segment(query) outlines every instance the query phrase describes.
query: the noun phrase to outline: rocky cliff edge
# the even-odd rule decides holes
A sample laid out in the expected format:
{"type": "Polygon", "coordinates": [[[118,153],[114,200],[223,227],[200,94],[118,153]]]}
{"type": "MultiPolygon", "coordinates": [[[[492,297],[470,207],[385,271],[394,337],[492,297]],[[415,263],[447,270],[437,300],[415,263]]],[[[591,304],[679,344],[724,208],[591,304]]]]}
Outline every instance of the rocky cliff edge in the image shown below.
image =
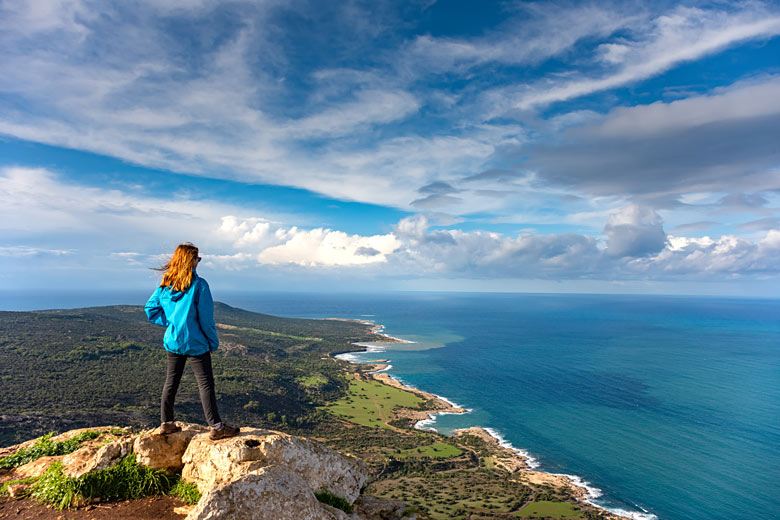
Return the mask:
{"type": "MultiPolygon", "coordinates": [[[[366,465],[358,458],[331,450],[312,440],[275,431],[245,427],[237,437],[215,441],[210,440],[207,429],[196,424],[177,423],[183,431],[161,436],[156,429],[135,434],[115,428],[90,428],[113,433],[85,443],[75,451],[67,455],[41,457],[0,476],[0,483],[41,476],[52,463],[61,462],[65,477],[78,478],[91,472],[115,466],[133,452],[138,463],[152,468],[181,473],[182,481],[196,485],[202,496],[196,505],[179,509],[187,520],[386,520],[417,519],[417,514],[401,502],[360,495],[368,475],[366,465]],[[340,509],[326,504],[317,499],[324,494],[347,506],[340,509]],[[349,514],[341,509],[352,510],[349,514]]],[[[0,458],[35,444],[35,439],[19,445],[0,449],[0,458]]],[[[51,439],[57,441],[72,438],[85,430],[74,430],[51,439]]],[[[12,495],[23,490],[9,486],[8,491],[12,495]]]]}

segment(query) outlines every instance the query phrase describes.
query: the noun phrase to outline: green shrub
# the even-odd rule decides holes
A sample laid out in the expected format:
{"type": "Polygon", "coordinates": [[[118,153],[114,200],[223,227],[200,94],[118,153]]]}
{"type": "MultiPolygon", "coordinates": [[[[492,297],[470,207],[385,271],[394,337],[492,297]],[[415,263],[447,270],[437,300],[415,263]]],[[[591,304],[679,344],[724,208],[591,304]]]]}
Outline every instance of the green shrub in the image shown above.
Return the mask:
{"type": "Polygon", "coordinates": [[[29,448],[23,448],[18,450],[13,454],[0,459],[0,468],[7,469],[18,467],[44,456],[49,456],[64,455],[77,450],[82,442],[92,440],[100,436],[102,432],[89,430],[77,435],[70,439],[55,442],[51,441],[54,431],[40,438],[34,445],[29,448]]]}
{"type": "Polygon", "coordinates": [[[315,493],[316,498],[321,502],[341,510],[348,514],[353,513],[353,507],[347,500],[334,494],[327,490],[321,490],[315,493]]]}

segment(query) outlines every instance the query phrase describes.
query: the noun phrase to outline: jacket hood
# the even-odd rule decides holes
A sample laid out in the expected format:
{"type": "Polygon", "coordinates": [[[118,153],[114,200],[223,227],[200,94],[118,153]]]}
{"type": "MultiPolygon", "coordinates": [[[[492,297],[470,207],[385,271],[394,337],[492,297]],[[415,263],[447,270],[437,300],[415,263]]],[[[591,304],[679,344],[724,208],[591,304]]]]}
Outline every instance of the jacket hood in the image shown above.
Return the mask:
{"type": "Polygon", "coordinates": [[[187,292],[195,283],[198,277],[197,273],[193,272],[193,278],[190,286],[187,290],[183,291],[174,290],[170,287],[165,287],[166,291],[170,298],[170,300],[175,302],[181,300],[187,292]]]}

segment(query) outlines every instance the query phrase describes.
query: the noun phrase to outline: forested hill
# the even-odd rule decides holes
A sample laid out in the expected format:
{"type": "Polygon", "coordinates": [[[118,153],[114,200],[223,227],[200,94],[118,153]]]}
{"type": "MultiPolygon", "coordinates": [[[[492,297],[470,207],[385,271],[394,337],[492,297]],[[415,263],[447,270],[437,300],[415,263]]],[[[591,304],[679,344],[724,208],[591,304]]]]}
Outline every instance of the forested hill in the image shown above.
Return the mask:
{"type": "MultiPolygon", "coordinates": [[[[108,306],[91,308],[24,312],[0,312],[0,446],[12,444],[50,431],[109,424],[149,426],[159,422],[159,397],[164,378],[165,355],[162,346],[164,328],[149,324],[141,306],[108,306]]],[[[350,343],[378,339],[367,325],[347,321],[291,319],[250,312],[216,302],[215,312],[221,343],[214,365],[220,409],[225,421],[279,428],[305,428],[323,418],[317,406],[343,395],[348,385],[338,363],[328,357],[329,353],[358,349],[350,343]]],[[[204,422],[192,372],[186,370],[177,400],[177,419],[198,422],[204,422]]]]}

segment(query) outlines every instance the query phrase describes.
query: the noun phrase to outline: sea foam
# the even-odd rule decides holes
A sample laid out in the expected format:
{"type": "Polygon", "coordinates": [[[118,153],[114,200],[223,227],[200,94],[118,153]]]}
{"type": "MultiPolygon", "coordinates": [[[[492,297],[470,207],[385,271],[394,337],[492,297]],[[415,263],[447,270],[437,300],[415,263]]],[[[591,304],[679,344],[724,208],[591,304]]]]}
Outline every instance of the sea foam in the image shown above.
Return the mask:
{"type": "Polygon", "coordinates": [[[601,509],[608,511],[619,516],[633,520],[658,520],[656,515],[648,512],[639,506],[636,506],[643,511],[630,511],[622,508],[612,507],[597,501],[603,494],[602,490],[592,485],[577,475],[565,474],[558,474],[569,479],[573,484],[586,490],[587,494],[585,501],[590,504],[601,509]]]}
{"type": "Polygon", "coordinates": [[[541,465],[536,458],[535,458],[526,450],[517,448],[504,438],[496,429],[489,427],[483,427],[483,429],[495,439],[499,445],[515,452],[523,458],[528,466],[533,469],[537,468],[541,465]]]}

